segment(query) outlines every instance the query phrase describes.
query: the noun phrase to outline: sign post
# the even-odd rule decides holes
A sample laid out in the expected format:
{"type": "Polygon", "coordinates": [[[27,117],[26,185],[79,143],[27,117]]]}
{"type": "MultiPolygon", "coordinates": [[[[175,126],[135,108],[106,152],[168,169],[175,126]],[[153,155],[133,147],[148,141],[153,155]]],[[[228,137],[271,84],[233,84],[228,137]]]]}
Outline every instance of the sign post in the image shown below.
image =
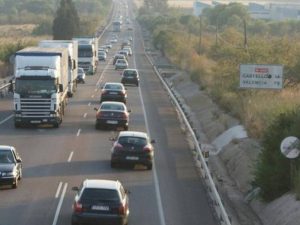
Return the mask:
{"type": "Polygon", "coordinates": [[[280,146],[281,152],[284,156],[290,159],[290,178],[291,187],[292,189],[294,185],[293,178],[296,174],[296,169],[294,163],[294,159],[298,157],[300,152],[299,148],[300,146],[300,141],[297,137],[291,136],[289,137],[287,137],[282,141],[280,146]]]}
{"type": "Polygon", "coordinates": [[[241,64],[240,67],[240,88],[244,88],[265,89],[279,89],[279,90],[283,88],[283,66],[281,65],[276,65],[254,64],[241,64]]]}

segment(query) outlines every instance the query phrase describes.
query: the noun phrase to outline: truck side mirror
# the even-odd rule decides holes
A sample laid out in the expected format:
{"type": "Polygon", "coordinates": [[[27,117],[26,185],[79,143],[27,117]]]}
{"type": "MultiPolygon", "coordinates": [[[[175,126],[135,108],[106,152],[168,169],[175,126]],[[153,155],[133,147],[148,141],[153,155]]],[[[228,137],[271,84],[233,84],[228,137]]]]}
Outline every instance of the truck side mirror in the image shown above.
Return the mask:
{"type": "Polygon", "coordinates": [[[59,84],[59,92],[63,92],[63,84],[59,84]]]}

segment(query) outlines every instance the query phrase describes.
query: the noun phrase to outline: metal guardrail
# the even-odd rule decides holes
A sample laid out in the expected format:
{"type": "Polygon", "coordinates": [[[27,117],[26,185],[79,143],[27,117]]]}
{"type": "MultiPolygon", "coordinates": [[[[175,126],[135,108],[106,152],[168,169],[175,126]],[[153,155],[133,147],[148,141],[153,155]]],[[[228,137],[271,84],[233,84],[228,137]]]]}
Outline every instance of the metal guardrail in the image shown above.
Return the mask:
{"type": "Polygon", "coordinates": [[[149,55],[145,52],[147,58],[153,67],[156,74],[164,86],[168,93],[171,100],[176,107],[186,126],[193,140],[193,142],[197,152],[197,162],[198,162],[202,177],[203,177],[206,184],[209,195],[218,218],[221,225],[232,225],[230,218],[227,213],[224,206],[219,194],[215,185],[209,169],[206,162],[201,149],[200,144],[198,141],[198,136],[195,132],[191,125],[191,122],[186,118],[190,116],[188,116],[183,106],[180,102],[178,94],[175,92],[174,88],[169,86],[167,82],[164,80],[156,66],[152,61],[149,55]]]}
{"type": "Polygon", "coordinates": [[[13,76],[10,76],[4,79],[0,80],[0,96],[1,98],[8,94],[10,90],[9,90],[11,87],[12,83],[14,83],[13,78],[13,76]]]}

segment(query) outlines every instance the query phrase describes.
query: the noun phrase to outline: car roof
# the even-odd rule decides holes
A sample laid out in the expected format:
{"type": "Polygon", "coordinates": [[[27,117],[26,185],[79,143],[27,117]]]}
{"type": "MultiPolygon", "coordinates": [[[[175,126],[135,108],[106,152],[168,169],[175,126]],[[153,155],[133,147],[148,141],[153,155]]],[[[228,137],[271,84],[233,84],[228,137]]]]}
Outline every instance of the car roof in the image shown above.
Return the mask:
{"type": "Polygon", "coordinates": [[[107,82],[103,85],[116,85],[125,86],[121,83],[117,82],[107,82]]]}
{"type": "Polygon", "coordinates": [[[125,106],[126,109],[126,105],[122,102],[110,101],[105,101],[100,104],[102,105],[106,104],[115,105],[120,105],[125,106]]]}
{"type": "Polygon", "coordinates": [[[148,136],[147,133],[138,131],[122,131],[119,133],[119,137],[127,136],[136,137],[146,138],[147,140],[148,136]]]}
{"type": "Polygon", "coordinates": [[[12,150],[15,148],[12,146],[4,145],[0,145],[0,150],[12,150]]]}
{"type": "Polygon", "coordinates": [[[103,88],[107,86],[107,85],[111,85],[120,86],[124,88],[125,89],[124,85],[122,83],[114,82],[107,82],[105,83],[103,88]]]}
{"type": "Polygon", "coordinates": [[[127,68],[128,69],[124,69],[123,72],[128,71],[136,71],[137,73],[137,69],[127,68]]]}
{"type": "Polygon", "coordinates": [[[114,180],[96,179],[85,179],[83,183],[83,187],[87,188],[104,189],[118,190],[121,184],[120,183],[118,180],[114,180]]]}
{"type": "Polygon", "coordinates": [[[126,59],[117,59],[117,62],[127,62],[126,59]]]}

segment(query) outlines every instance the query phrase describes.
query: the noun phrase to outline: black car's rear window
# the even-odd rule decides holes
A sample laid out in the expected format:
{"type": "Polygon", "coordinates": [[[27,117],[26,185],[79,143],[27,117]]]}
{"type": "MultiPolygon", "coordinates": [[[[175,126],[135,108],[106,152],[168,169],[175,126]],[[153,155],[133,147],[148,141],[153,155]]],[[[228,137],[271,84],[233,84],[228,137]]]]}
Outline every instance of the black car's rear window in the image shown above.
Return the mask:
{"type": "Polygon", "coordinates": [[[123,106],[122,105],[110,104],[104,104],[101,106],[101,110],[114,110],[123,111],[125,110],[123,106]]]}
{"type": "Polygon", "coordinates": [[[120,90],[122,90],[122,86],[117,84],[106,84],[104,88],[105,89],[120,90]]]}
{"type": "Polygon", "coordinates": [[[105,189],[87,188],[85,188],[80,198],[80,202],[83,203],[101,202],[110,201],[116,202],[117,200],[119,203],[120,199],[118,193],[116,190],[105,189]]]}
{"type": "Polygon", "coordinates": [[[136,77],[137,76],[137,72],[136,71],[132,71],[128,70],[130,71],[124,71],[124,76],[127,77],[136,77]]]}
{"type": "Polygon", "coordinates": [[[144,138],[138,137],[126,136],[122,136],[124,137],[119,137],[118,142],[122,145],[128,145],[143,146],[147,145],[147,140],[144,138]]]}

